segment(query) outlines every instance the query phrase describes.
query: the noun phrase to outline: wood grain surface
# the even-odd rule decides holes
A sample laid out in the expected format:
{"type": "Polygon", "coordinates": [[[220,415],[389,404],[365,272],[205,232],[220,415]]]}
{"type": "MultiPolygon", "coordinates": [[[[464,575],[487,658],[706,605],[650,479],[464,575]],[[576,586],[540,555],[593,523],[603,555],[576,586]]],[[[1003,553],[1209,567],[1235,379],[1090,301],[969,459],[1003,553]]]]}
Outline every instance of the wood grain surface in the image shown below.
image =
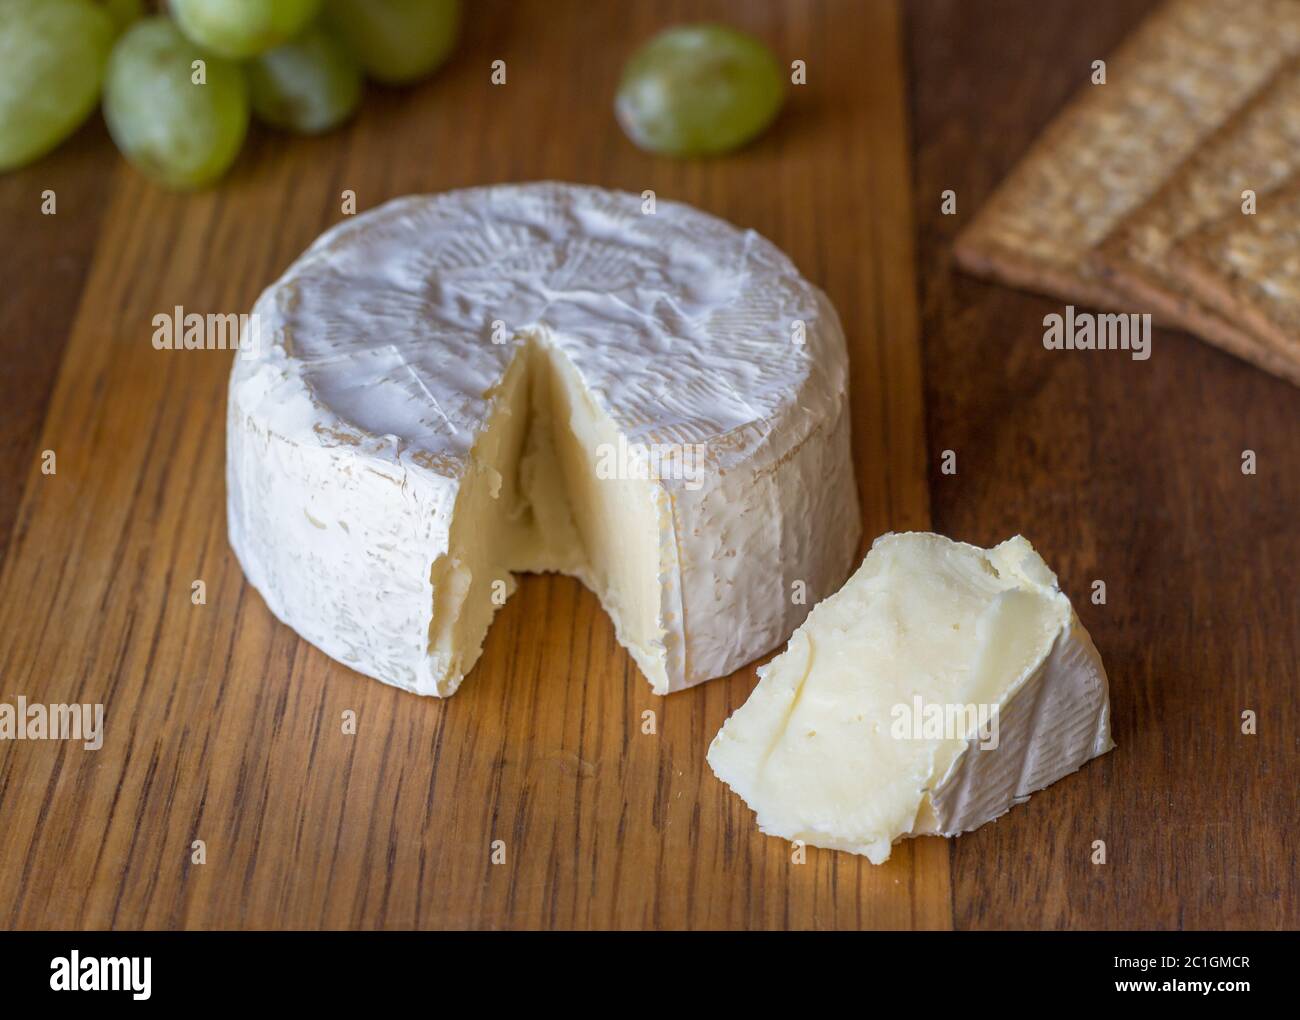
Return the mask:
{"type": "Polygon", "coordinates": [[[953,920],[956,927],[1236,928],[1300,926],[1300,866],[1295,849],[1300,791],[1300,470],[1300,391],[1180,332],[1155,330],[1150,361],[1134,362],[1123,352],[1045,351],[1042,318],[1064,305],[963,276],[950,268],[950,241],[1089,72],[1154,4],[1119,0],[1045,4],[1024,0],[927,0],[908,7],[929,473],[935,528],[983,544],[1022,530],[1054,567],[1102,653],[1109,677],[1116,750],[999,821],[952,843],[953,920]],[[1106,841],[1108,864],[1081,868],[1080,856],[1094,838],[1106,841]],[[947,188],[958,192],[957,216],[941,215],[939,195],[947,188]],[[958,455],[955,476],[937,470],[937,450],[958,455]],[[1090,603],[1092,580],[1106,582],[1106,605],[1090,603]],[[1257,735],[1240,732],[1247,709],[1258,715],[1257,735]],[[1243,452],[1255,452],[1258,472],[1243,474],[1243,452]]]}
{"type": "Polygon", "coordinates": [[[328,659],[276,622],[243,578],[226,542],[223,469],[226,353],[154,351],[151,318],[163,310],[240,311],[324,228],[340,219],[340,192],[354,189],[362,209],[400,195],[503,180],[573,179],[685,200],[773,238],[834,299],[852,342],[855,451],[868,533],[928,525],[902,52],[898,11],[892,3],[596,4],[475,4],[456,61],[434,80],[407,92],[374,92],[350,129],[316,140],[292,141],[260,131],[228,180],[206,195],[167,195],[118,162],[96,127],[69,152],[3,181],[4,220],[28,255],[9,253],[25,292],[5,321],[11,359],[46,335],[58,378],[38,432],[36,385],[9,384],[21,401],[7,463],[22,492],[0,584],[0,698],[106,705],[106,744],[94,753],[64,742],[9,742],[0,749],[0,921],[18,927],[776,927],[949,926],[948,846],[934,839],[902,847],[887,869],[828,852],[793,865],[788,845],[757,833],[751,813],[708,770],[703,756],[714,733],[754,686],[753,670],[660,700],[616,642],[596,599],[571,578],[529,577],[498,617],[478,666],[452,700],[420,699],[369,681],[328,659]],[[612,94],[629,49],[667,23],[700,19],[732,21],[769,41],[784,61],[804,59],[810,71],[776,128],[742,154],[705,163],[651,158],[627,143],[612,117],[612,94]],[[73,245],[82,257],[59,279],[45,280],[29,256],[73,245]],[[39,216],[40,191],[63,188],[69,218],[39,216]],[[86,179],[95,182],[94,220],[75,193],[86,179]],[[507,61],[507,86],[489,84],[490,63],[507,61]],[[36,457],[54,450],[58,474],[41,475],[36,457]],[[190,604],[194,580],[206,582],[207,605],[190,604]],[[357,712],[358,733],[341,733],[344,711],[357,712]],[[193,840],[205,841],[206,864],[190,863],[193,840]],[[645,709],[657,713],[657,734],[641,733],[645,709]],[[504,841],[505,864],[489,860],[495,840],[504,841]]]}
{"type": "Polygon", "coordinates": [[[163,193],[120,162],[97,121],[54,155],[0,181],[0,611],[0,700],[104,703],[104,748],[38,741],[0,743],[0,924],[16,928],[431,927],[601,928],[1296,927],[1298,709],[1300,415],[1295,390],[1180,334],[1158,333],[1151,361],[1041,349],[1041,320],[1053,303],[953,274],[947,244],[1089,68],[1143,12],[1127,0],[1045,5],[1028,0],[864,0],[476,3],[453,64],[411,91],[372,90],[351,127],[313,141],[256,131],[230,178],[199,196],[163,193]],[[756,682],[752,669],[661,700],[650,694],[591,595],[571,578],[528,577],[497,619],[479,665],[451,700],[420,699],[367,680],[326,658],[272,618],[228,551],[224,511],[225,353],[153,351],[151,318],[160,311],[239,312],[340,212],[340,192],[353,189],[363,210],[400,194],[541,177],[588,182],[684,200],[769,236],[833,299],[850,337],[855,458],[868,535],[933,526],[955,537],[989,544],[1022,530],[1060,573],[1110,670],[1117,750],[992,824],[959,839],[904,841],[886,866],[816,848],[799,865],[704,764],[707,742],[756,682]],[[752,31],[810,72],[773,130],[741,154],[704,162],[650,158],[624,140],[609,110],[620,65],[633,46],[667,23],[719,19],[752,31]],[[507,60],[508,85],[489,85],[489,63],[507,60]],[[958,191],[958,216],[938,212],[943,189],[958,191]],[[58,215],[39,215],[44,189],[58,192],[58,215]],[[1239,734],[1244,709],[1258,712],[1259,734],[1239,734]],[[1086,598],[1096,578],[1108,582],[1106,606],[1086,598]],[[1095,839],[1107,841],[1108,864],[1089,863],[1095,839]],[[1258,474],[1240,472],[1245,448],[1258,452],[1258,474]],[[57,475],[39,472],[43,450],[57,454],[57,475]],[[942,451],[957,453],[957,474],[939,472],[942,451]],[[357,734],[341,733],[343,711],[357,712],[357,734]],[[190,603],[194,580],[206,582],[207,604],[190,603]],[[658,733],[641,733],[644,710],[656,712],[658,733]],[[206,864],[190,863],[195,839],[206,842],[206,864]],[[505,841],[505,864],[490,863],[492,841],[505,841]]]}

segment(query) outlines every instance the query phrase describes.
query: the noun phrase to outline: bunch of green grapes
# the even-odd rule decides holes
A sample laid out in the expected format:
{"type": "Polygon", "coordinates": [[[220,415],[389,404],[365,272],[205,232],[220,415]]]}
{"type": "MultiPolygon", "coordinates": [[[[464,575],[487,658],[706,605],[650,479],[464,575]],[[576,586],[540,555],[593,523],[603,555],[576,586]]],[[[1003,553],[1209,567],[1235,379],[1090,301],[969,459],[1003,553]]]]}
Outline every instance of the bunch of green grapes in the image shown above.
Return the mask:
{"type": "MultiPolygon", "coordinates": [[[[388,84],[407,84],[433,72],[448,58],[459,32],[461,0],[144,0],[0,0],[0,172],[41,157],[75,131],[101,100],[111,136],[128,160],[152,178],[172,188],[199,188],[219,178],[238,157],[252,116],[277,128],[312,134],[335,128],[356,111],[366,77],[388,84]]],[[[762,43],[726,26],[696,25],[668,29],[643,46],[627,63],[614,108],[629,138],[648,151],[678,155],[705,155],[729,151],[756,136],[775,118],[784,100],[783,72],[762,43]]]]}
{"type": "Polygon", "coordinates": [[[201,187],[219,178],[239,155],[251,115],[272,126],[308,134],[326,131],[344,122],[357,109],[366,77],[388,84],[406,84],[434,72],[449,56],[460,28],[460,0],[151,0],[0,0],[0,173],[38,159],[73,133],[101,101],[111,136],[127,159],[152,178],[175,189],[201,187]]]}

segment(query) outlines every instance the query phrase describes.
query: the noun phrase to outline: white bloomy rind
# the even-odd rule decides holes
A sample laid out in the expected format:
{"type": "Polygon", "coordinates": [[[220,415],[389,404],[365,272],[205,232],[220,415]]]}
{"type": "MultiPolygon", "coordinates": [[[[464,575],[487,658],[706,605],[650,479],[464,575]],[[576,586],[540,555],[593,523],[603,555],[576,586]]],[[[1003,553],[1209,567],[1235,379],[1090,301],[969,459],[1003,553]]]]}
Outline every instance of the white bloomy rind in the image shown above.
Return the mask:
{"type": "Polygon", "coordinates": [[[754,809],[762,832],[812,845],[864,854],[875,864],[888,859],[893,841],[909,836],[934,833],[949,836],[977,828],[1111,748],[1107,678],[1098,653],[1051,572],[1026,539],[1018,536],[988,551],[924,532],[879,537],[860,568],[841,590],[817,606],[781,655],[758,671],[760,681],[748,701],[727,720],[707,753],[711,768],[754,809]],[[997,718],[997,747],[984,746],[990,731],[928,734],[894,726],[919,699],[925,705],[985,708],[997,718]]]}
{"type": "Polygon", "coordinates": [[[400,199],[327,231],[256,303],[259,338],[254,353],[237,355],[230,382],[227,437],[229,538],[249,580],[277,616],[329,655],[374,678],[421,694],[450,695],[473,665],[492,615],[521,570],[554,570],[578,576],[600,597],[626,647],[660,694],[733,671],[786,639],[816,600],[832,592],[848,572],[859,535],[858,505],[850,460],[846,346],[834,309],[779,250],[759,236],[684,205],[589,187],[542,182],[400,199]],[[702,468],[692,477],[597,479],[593,445],[618,443],[703,451],[702,468]]]}

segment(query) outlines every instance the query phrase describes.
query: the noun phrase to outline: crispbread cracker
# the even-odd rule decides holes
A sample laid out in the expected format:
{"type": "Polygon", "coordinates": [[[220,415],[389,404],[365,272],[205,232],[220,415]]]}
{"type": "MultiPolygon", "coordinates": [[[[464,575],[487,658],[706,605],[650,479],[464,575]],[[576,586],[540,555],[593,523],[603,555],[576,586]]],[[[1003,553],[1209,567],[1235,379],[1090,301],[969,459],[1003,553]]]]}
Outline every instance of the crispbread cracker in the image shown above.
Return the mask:
{"type": "Polygon", "coordinates": [[[1269,363],[1261,366],[1300,385],[1300,179],[1294,177],[1286,187],[1260,197],[1256,214],[1234,213],[1184,238],[1172,249],[1169,265],[1176,278],[1227,320],[1238,322],[1263,340],[1263,355],[1269,363]]]}
{"type": "Polygon", "coordinates": [[[1200,228],[1240,210],[1244,190],[1249,189],[1260,195],[1279,187],[1300,170],[1300,58],[1289,62],[1182,164],[1159,192],[1123,220],[1102,244],[1098,256],[1101,263],[1128,262],[1158,274],[1172,245],[1200,228]]]}
{"type": "Polygon", "coordinates": [[[1069,300],[1114,307],[1127,304],[1105,281],[1090,260],[1092,251],[1128,213],[1156,192],[1182,161],[1290,58],[1300,52],[1300,2],[1296,0],[1168,0],[1137,29],[1108,64],[1106,85],[1087,85],[1066,110],[1057,117],[956,242],[955,254],[962,266],[1018,286],[1047,291],[1069,300]]]}
{"type": "Polygon", "coordinates": [[[1122,221],[1093,255],[1094,264],[1113,287],[1159,318],[1163,324],[1178,325],[1239,356],[1263,365],[1270,346],[1244,328],[1238,319],[1228,320],[1207,307],[1167,265],[1173,246],[1202,227],[1241,211],[1245,189],[1261,195],[1280,186],[1300,169],[1300,59],[1293,59],[1183,163],[1158,193],[1122,221]]]}

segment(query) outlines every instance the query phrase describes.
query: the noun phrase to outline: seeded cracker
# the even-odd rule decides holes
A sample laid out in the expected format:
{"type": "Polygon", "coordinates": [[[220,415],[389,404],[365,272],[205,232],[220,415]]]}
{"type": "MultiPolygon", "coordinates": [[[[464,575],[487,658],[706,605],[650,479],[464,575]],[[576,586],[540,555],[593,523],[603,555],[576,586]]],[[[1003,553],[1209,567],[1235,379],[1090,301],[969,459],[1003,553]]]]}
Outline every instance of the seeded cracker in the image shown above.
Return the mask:
{"type": "Polygon", "coordinates": [[[1094,262],[1108,282],[1144,309],[1151,309],[1164,323],[1180,325],[1233,354],[1299,382],[1297,365],[1285,359],[1279,369],[1279,354],[1273,345],[1246,329],[1239,317],[1227,318],[1213,312],[1168,265],[1174,245],[1205,226],[1242,212],[1244,190],[1263,196],[1300,171],[1300,60],[1293,60],[1191,156],[1157,194],[1121,223],[1095,254],[1094,262]]]}
{"type": "Polygon", "coordinates": [[[1285,188],[1260,197],[1256,215],[1232,214],[1183,240],[1175,249],[1170,263],[1179,280],[1196,291],[1213,309],[1263,338],[1276,365],[1268,369],[1300,385],[1300,178],[1293,178],[1285,188]]]}
{"type": "Polygon", "coordinates": [[[1141,25],[1107,63],[1107,84],[1086,84],[1070,106],[1057,117],[956,242],[955,254],[960,264],[971,271],[1075,301],[1108,307],[1127,307],[1090,262],[1092,251],[1124,217],[1155,193],[1185,158],[1290,58],[1300,52],[1300,3],[1295,0],[1169,0],[1141,25]]]}

